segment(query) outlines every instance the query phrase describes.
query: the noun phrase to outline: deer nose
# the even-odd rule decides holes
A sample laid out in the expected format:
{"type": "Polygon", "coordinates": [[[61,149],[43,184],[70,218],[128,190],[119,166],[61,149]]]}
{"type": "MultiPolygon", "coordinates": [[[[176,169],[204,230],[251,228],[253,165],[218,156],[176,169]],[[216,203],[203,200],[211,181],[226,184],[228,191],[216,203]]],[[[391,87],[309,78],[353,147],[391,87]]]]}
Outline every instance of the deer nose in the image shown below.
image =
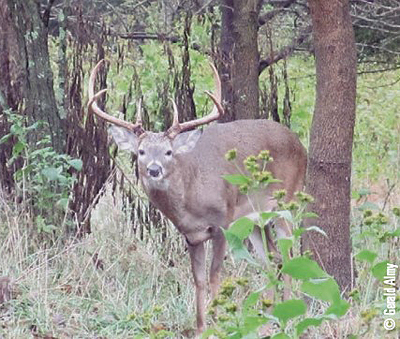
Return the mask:
{"type": "Polygon", "coordinates": [[[158,165],[154,163],[147,167],[147,171],[150,176],[156,178],[162,173],[162,168],[158,165]]]}

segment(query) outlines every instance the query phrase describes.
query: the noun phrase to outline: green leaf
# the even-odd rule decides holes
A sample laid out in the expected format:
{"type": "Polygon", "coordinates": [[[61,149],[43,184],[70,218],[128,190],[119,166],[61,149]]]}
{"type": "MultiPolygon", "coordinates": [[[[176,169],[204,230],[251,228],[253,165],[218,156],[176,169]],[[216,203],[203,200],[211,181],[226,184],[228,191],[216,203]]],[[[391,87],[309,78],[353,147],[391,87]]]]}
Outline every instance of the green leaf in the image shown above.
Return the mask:
{"type": "Polygon", "coordinates": [[[306,257],[299,257],[292,259],[283,265],[282,272],[288,274],[294,278],[302,280],[308,280],[314,278],[319,278],[328,277],[328,274],[320,268],[320,266],[314,261],[306,257]]]}
{"type": "Polygon", "coordinates": [[[251,181],[251,179],[244,175],[238,174],[233,174],[231,175],[224,175],[223,178],[230,183],[234,185],[245,185],[250,183],[251,181]]]}
{"type": "Polygon", "coordinates": [[[273,310],[272,314],[276,317],[280,319],[280,320],[284,325],[290,319],[297,317],[297,316],[305,314],[307,309],[305,302],[302,300],[297,300],[293,299],[281,303],[276,305],[273,310]]]}
{"type": "Polygon", "coordinates": [[[12,152],[13,157],[18,156],[22,151],[23,150],[25,149],[26,145],[24,142],[20,141],[19,141],[15,144],[14,144],[12,152]]]}
{"type": "Polygon", "coordinates": [[[258,328],[262,325],[263,325],[267,322],[267,318],[266,318],[262,316],[246,316],[244,319],[244,325],[245,333],[249,333],[252,332],[258,328]]]}
{"type": "Polygon", "coordinates": [[[388,262],[389,261],[385,260],[374,265],[371,269],[371,271],[374,277],[380,281],[383,281],[385,276],[387,272],[387,266],[388,262]]]}
{"type": "Polygon", "coordinates": [[[243,309],[247,311],[256,304],[259,298],[260,294],[260,292],[252,292],[243,302],[243,309]]]}
{"type": "Polygon", "coordinates": [[[223,232],[230,248],[234,257],[235,258],[241,260],[245,260],[253,265],[258,267],[260,266],[253,258],[248,251],[247,247],[243,244],[243,240],[234,234],[229,232],[229,230],[223,230],[223,232]]]}
{"type": "Polygon", "coordinates": [[[349,309],[350,305],[348,302],[342,299],[338,300],[340,301],[334,303],[326,310],[325,314],[328,315],[334,315],[338,318],[346,314],[348,309],[349,309]]]}
{"type": "Polygon", "coordinates": [[[395,231],[392,232],[388,232],[386,235],[390,237],[400,237],[400,227],[398,227],[395,231]]]}
{"type": "Polygon", "coordinates": [[[308,327],[313,326],[320,326],[324,319],[322,318],[306,318],[299,323],[297,324],[296,329],[297,335],[300,336],[308,327]]]}
{"type": "Polygon", "coordinates": [[[313,212],[306,212],[303,214],[303,218],[317,218],[319,217],[318,214],[317,214],[313,212]]]}
{"type": "Polygon", "coordinates": [[[226,232],[233,234],[242,240],[246,239],[253,231],[254,226],[254,222],[250,219],[246,217],[242,217],[238,219],[237,219],[229,228],[226,232]]]}
{"type": "Polygon", "coordinates": [[[53,181],[58,179],[59,175],[59,171],[57,168],[51,167],[47,167],[49,168],[44,168],[41,172],[49,181],[53,181]]]}
{"type": "Polygon", "coordinates": [[[69,161],[68,160],[68,164],[76,170],[79,171],[81,171],[83,164],[82,160],[80,159],[73,159],[69,161]]]}
{"type": "Polygon", "coordinates": [[[0,140],[0,144],[7,142],[7,140],[13,135],[11,134],[7,134],[3,136],[0,140]]]}
{"type": "Polygon", "coordinates": [[[307,281],[303,282],[301,286],[301,291],[307,294],[312,297],[332,303],[339,302],[341,298],[340,294],[340,290],[338,285],[334,279],[330,277],[326,278],[320,279],[314,279],[307,281]]]}
{"type": "Polygon", "coordinates": [[[215,335],[219,333],[218,332],[215,328],[208,328],[207,330],[202,333],[201,338],[206,339],[215,334],[215,335]]]}
{"type": "Polygon", "coordinates": [[[62,210],[66,210],[68,206],[69,199],[67,198],[61,198],[61,199],[57,201],[56,205],[62,209],[62,210]]]}
{"type": "Polygon", "coordinates": [[[262,220],[263,224],[267,224],[266,223],[273,218],[277,217],[280,215],[276,212],[262,212],[260,213],[260,217],[262,220]]]}
{"type": "Polygon", "coordinates": [[[361,250],[357,255],[356,253],[355,258],[361,261],[366,261],[372,264],[376,258],[377,256],[378,255],[374,252],[367,250],[361,250]]]}
{"type": "Polygon", "coordinates": [[[289,252],[293,245],[293,239],[291,238],[281,238],[277,240],[277,243],[278,247],[283,259],[283,263],[284,263],[288,262],[289,258],[289,252]]]}

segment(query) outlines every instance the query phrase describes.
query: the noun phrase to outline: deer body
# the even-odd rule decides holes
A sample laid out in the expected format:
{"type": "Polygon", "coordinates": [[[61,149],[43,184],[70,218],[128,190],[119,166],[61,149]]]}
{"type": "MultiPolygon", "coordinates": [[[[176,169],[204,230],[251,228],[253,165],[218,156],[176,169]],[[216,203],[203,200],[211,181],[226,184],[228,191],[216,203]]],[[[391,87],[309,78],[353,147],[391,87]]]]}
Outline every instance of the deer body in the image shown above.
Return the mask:
{"type": "MultiPolygon", "coordinates": [[[[120,149],[132,150],[138,156],[137,160],[140,180],[151,202],[164,213],[186,239],[191,259],[192,270],[196,289],[197,333],[201,333],[205,326],[205,305],[207,282],[204,244],[208,239],[213,241],[213,255],[210,270],[210,286],[212,298],[216,296],[218,289],[220,272],[225,254],[226,242],[221,228],[228,228],[231,223],[238,218],[256,212],[272,209],[276,205],[271,193],[276,189],[282,188],[286,189],[286,199],[291,200],[295,191],[302,189],[306,168],[306,153],[297,136],[287,128],[275,122],[267,120],[240,120],[228,123],[208,126],[204,131],[196,130],[185,131],[199,125],[218,119],[223,112],[220,102],[220,83],[215,69],[217,85],[217,97],[210,95],[217,108],[209,116],[179,125],[175,103],[175,113],[173,126],[165,133],[137,132],[140,120],[135,125],[125,122],[120,122],[114,117],[107,119],[107,114],[99,109],[95,102],[100,92],[94,96],[94,80],[99,64],[92,72],[89,88],[89,107],[98,115],[116,125],[109,129],[120,149]],[[241,194],[237,188],[223,179],[223,175],[239,173],[235,164],[226,160],[224,156],[231,149],[237,149],[236,163],[243,172],[243,160],[251,155],[256,155],[263,150],[268,150],[273,159],[267,166],[267,170],[282,182],[271,185],[265,190],[254,194],[249,197],[241,194]]],[[[278,234],[289,235],[290,231],[276,224],[278,234]]],[[[260,234],[255,232],[253,238],[260,242],[260,234]]]]}

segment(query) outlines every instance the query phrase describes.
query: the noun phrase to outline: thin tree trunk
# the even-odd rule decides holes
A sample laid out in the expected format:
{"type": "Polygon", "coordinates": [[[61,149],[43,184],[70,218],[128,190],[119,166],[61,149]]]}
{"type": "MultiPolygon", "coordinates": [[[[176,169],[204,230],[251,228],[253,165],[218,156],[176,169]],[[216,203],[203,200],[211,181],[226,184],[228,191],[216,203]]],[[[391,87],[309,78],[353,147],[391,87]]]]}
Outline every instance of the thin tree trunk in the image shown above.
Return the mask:
{"type": "Polygon", "coordinates": [[[319,215],[319,219],[309,222],[317,225],[327,233],[327,238],[315,232],[307,233],[304,239],[304,246],[312,250],[316,258],[330,274],[334,276],[343,290],[348,290],[352,282],[351,262],[350,223],[350,186],[353,134],[355,119],[356,74],[356,51],[354,35],[350,17],[348,0],[309,0],[312,18],[317,80],[315,110],[311,129],[308,168],[306,182],[307,191],[316,198],[310,209],[319,215]]]}

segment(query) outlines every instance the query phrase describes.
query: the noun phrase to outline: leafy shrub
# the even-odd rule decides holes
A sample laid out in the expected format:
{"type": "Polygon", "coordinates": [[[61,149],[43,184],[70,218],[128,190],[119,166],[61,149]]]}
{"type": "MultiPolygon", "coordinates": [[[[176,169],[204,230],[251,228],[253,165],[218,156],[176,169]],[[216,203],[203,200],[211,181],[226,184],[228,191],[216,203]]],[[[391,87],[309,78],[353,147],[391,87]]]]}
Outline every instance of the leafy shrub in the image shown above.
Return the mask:
{"type": "Polygon", "coordinates": [[[32,145],[31,138],[31,133],[35,133],[45,123],[40,121],[34,123],[26,127],[27,123],[27,117],[7,111],[7,118],[11,123],[10,132],[0,139],[0,144],[5,142],[14,137],[15,142],[12,149],[12,155],[8,162],[9,167],[18,159],[22,159],[22,167],[14,173],[14,178],[18,192],[22,197],[24,202],[29,204],[35,216],[37,231],[50,233],[57,228],[55,225],[59,220],[59,216],[67,209],[69,197],[72,185],[75,181],[74,171],[80,171],[82,167],[82,161],[79,159],[74,159],[66,154],[58,154],[50,145],[50,136],[45,136],[32,145]]]}
{"type": "MultiPolygon", "coordinates": [[[[345,315],[350,305],[341,296],[339,287],[335,280],[330,276],[313,260],[309,258],[308,253],[300,254],[300,237],[304,232],[312,230],[325,233],[317,227],[303,228],[301,222],[303,218],[315,217],[316,215],[305,211],[307,204],[312,201],[312,197],[302,192],[296,193],[298,202],[284,203],[282,199],[285,195],[285,191],[277,191],[274,196],[278,201],[279,210],[270,212],[260,211],[256,220],[247,217],[243,217],[234,222],[229,229],[224,231],[225,236],[234,257],[238,259],[245,260],[251,265],[255,265],[263,272],[266,282],[263,288],[257,291],[251,292],[241,304],[229,301],[236,288],[240,288],[246,285],[246,281],[241,278],[228,280],[223,283],[219,295],[213,302],[211,306],[211,314],[218,314],[215,325],[203,334],[203,338],[207,338],[212,335],[222,338],[257,338],[261,327],[270,322],[279,328],[272,338],[296,338],[302,335],[311,326],[318,326],[327,320],[337,319],[345,315]],[[277,239],[277,247],[283,263],[275,264],[271,259],[266,264],[267,268],[259,264],[248,250],[244,242],[258,226],[262,231],[264,248],[267,252],[265,228],[270,226],[272,221],[282,218],[293,226],[293,236],[277,239]],[[277,302],[263,298],[263,292],[269,289],[273,289],[276,300],[283,300],[282,283],[279,278],[282,274],[287,274],[296,281],[291,284],[293,299],[277,302]],[[305,296],[320,304],[319,310],[312,314],[304,300],[305,296]]],[[[253,190],[257,190],[277,181],[265,168],[267,163],[272,160],[267,151],[262,151],[257,157],[251,156],[244,161],[244,165],[249,174],[238,174],[224,176],[229,183],[239,186],[242,193],[250,194],[253,190]]],[[[236,153],[233,149],[226,156],[227,160],[232,161],[236,158],[236,153]]]]}

